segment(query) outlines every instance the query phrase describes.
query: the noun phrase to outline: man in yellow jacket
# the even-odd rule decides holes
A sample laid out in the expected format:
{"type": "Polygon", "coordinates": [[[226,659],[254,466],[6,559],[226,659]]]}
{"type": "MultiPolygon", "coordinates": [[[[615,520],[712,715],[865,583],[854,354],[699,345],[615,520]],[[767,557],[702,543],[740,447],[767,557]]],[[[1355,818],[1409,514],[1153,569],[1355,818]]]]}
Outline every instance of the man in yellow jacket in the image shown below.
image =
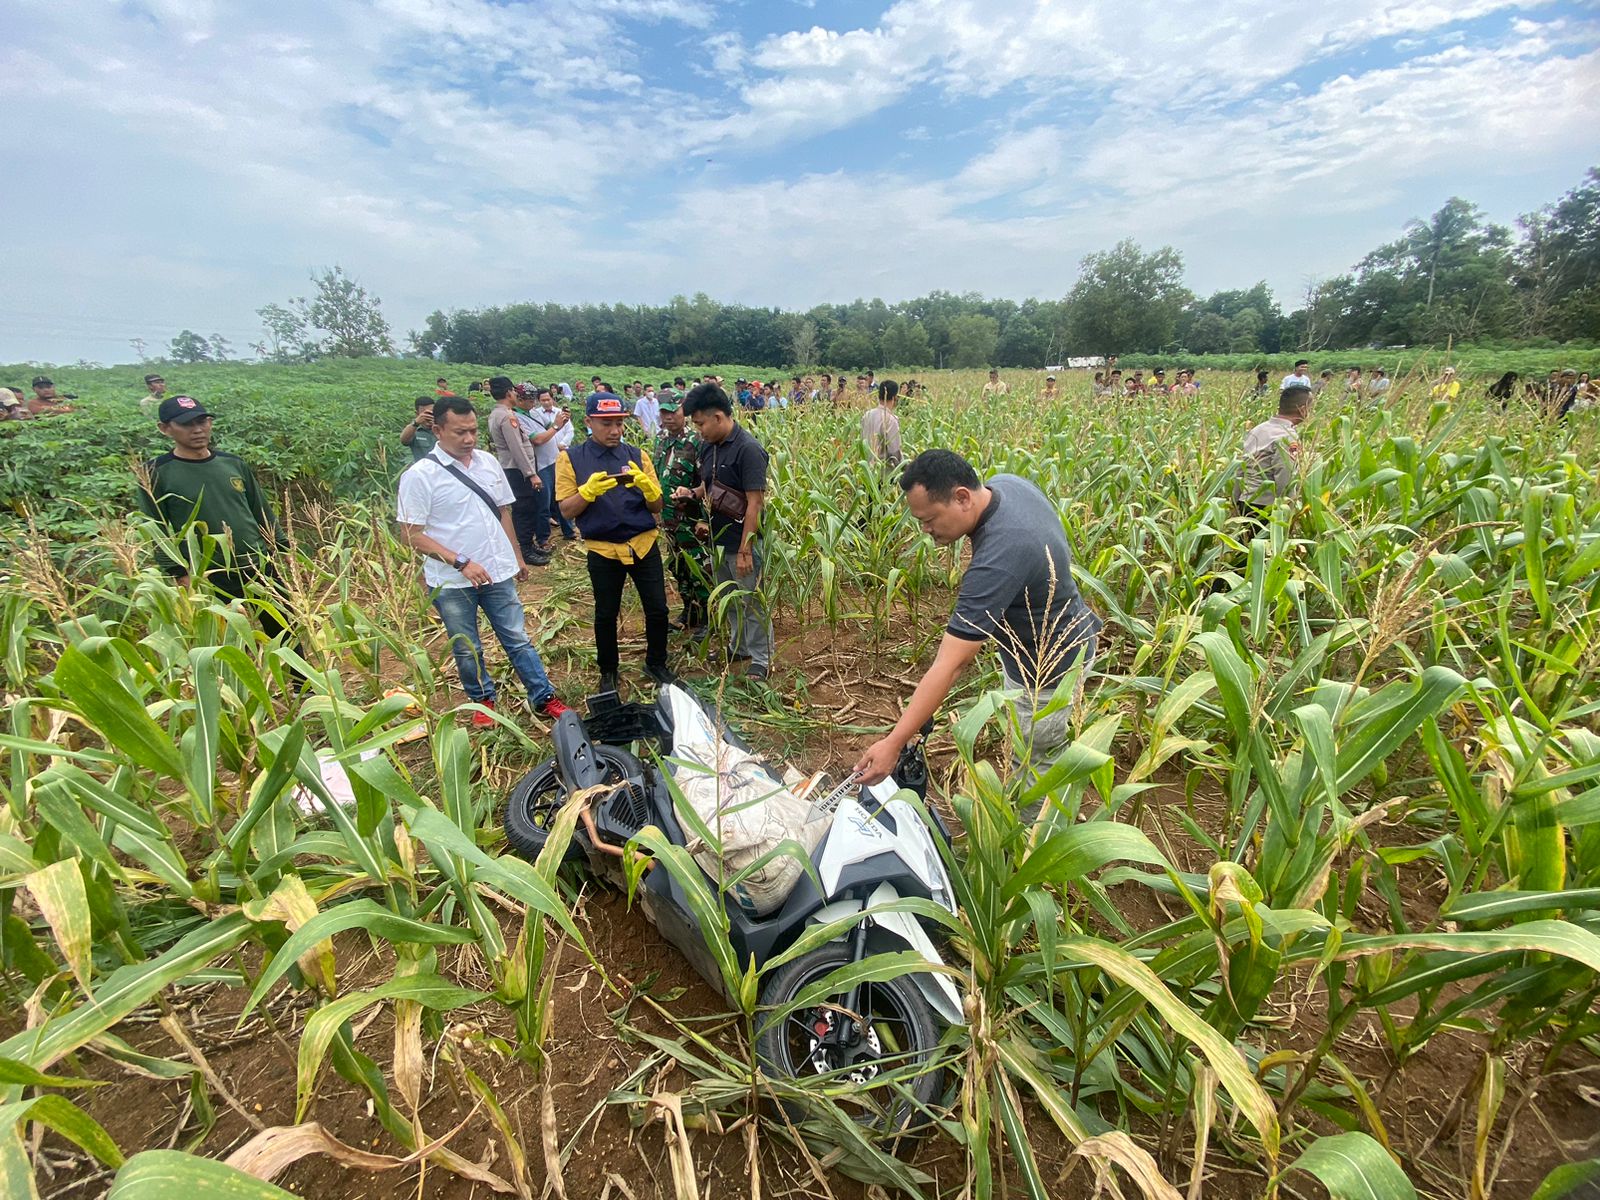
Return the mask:
{"type": "Polygon", "coordinates": [[[625,581],[632,579],[644,612],[646,635],[646,672],[657,684],[677,681],[668,664],[669,614],[657,515],[663,507],[663,492],[648,452],[623,441],[623,425],[629,414],[622,398],[602,390],[589,396],[585,405],[590,437],[563,450],[556,462],[555,494],[561,513],[575,522],[584,539],[587,566],[594,595],[594,632],[601,691],[619,690],[619,656],[617,627],[625,581]]]}

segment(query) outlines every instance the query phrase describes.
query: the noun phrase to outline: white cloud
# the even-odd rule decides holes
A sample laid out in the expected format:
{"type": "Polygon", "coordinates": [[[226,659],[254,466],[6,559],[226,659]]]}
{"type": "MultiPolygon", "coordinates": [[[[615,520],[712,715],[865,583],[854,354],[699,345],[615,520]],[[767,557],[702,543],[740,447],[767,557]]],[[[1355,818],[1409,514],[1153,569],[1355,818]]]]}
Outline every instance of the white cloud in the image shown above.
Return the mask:
{"type": "Polygon", "coordinates": [[[1064,293],[1082,254],[1127,236],[1184,249],[1201,288],[1268,278],[1282,289],[1338,269],[1453,193],[1482,201],[1501,219],[1552,197],[1593,160],[1600,36],[1573,16],[1507,0],[1349,0],[1336,14],[1280,0],[1056,4],[1025,0],[899,0],[861,29],[802,28],[765,37],[707,0],[282,0],[275,6],[220,6],[207,0],[144,0],[114,8],[83,0],[14,2],[0,68],[11,81],[0,153],[54,183],[12,195],[0,241],[11,275],[55,284],[0,304],[0,356],[107,357],[118,337],[212,324],[239,343],[253,336],[255,307],[304,289],[307,268],[340,262],[382,295],[398,328],[416,324],[429,309],[519,299],[660,301],[679,289],[785,306],[876,292],[890,299],[937,287],[1012,295],[1064,293]],[[1462,25],[1505,10],[1497,36],[1462,25]],[[836,162],[879,164],[829,174],[836,162]]]}

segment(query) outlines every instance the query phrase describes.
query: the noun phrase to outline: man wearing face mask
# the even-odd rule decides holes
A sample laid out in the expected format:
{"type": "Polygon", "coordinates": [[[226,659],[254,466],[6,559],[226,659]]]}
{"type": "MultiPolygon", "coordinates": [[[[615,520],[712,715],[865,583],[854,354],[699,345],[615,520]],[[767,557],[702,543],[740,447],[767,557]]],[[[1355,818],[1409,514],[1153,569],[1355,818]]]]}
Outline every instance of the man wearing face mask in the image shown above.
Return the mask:
{"type": "Polygon", "coordinates": [[[1084,603],[1072,578],[1070,552],[1056,505],[1034,484],[1018,476],[1001,474],[984,483],[968,461],[949,450],[929,449],[907,464],[899,480],[909,512],[940,547],[966,538],[973,552],[940,647],[893,730],[866,750],[855,766],[865,784],[875,783],[890,775],[901,751],[930,720],[986,642],[995,641],[1006,689],[1021,692],[1014,705],[1025,738],[1033,754],[1047,752],[1065,743],[1076,703],[1036,720],[1036,713],[1050,703],[1059,682],[1081,663],[1077,684],[1080,693],[1103,623],[1084,603]]]}

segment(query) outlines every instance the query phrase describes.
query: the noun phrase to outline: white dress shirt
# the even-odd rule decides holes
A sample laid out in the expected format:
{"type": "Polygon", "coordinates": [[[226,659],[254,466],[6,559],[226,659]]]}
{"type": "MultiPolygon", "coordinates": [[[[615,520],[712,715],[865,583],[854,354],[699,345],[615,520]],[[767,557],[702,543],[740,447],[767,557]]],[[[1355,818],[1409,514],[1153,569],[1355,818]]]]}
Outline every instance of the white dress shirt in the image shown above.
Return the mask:
{"type": "MultiPolygon", "coordinates": [[[[483,566],[494,584],[513,577],[517,571],[515,549],[504,531],[498,512],[493,513],[480,497],[447,470],[447,465],[457,466],[499,505],[508,507],[514,499],[505,475],[494,455],[475,448],[467,465],[452,458],[439,446],[406,469],[399,479],[397,521],[402,524],[422,526],[425,534],[447,548],[483,566]]],[[[459,588],[475,586],[450,564],[428,556],[424,558],[424,579],[429,588],[459,588]]]]}
{"type": "Polygon", "coordinates": [[[649,436],[654,437],[659,429],[659,400],[652,394],[646,394],[637,400],[632,414],[649,436]]]}

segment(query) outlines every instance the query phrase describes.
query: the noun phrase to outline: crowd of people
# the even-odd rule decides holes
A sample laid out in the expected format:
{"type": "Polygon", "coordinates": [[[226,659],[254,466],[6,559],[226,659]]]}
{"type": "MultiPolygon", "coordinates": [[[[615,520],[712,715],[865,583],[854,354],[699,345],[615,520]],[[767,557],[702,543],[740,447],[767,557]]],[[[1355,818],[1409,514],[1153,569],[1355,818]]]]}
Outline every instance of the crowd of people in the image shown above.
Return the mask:
{"type": "MultiPolygon", "coordinates": [[[[891,732],[866,749],[855,768],[862,781],[882,778],[988,642],[995,644],[1018,715],[1037,753],[1061,744],[1073,707],[1048,703],[1065,681],[1081,692],[1102,625],[1072,585],[1070,557],[1053,502],[1030,481],[1007,474],[983,480],[971,464],[950,449],[930,448],[906,460],[897,408],[922,387],[863,373],[855,377],[793,376],[786,391],[770,381],[735,380],[731,394],[717,375],[614,387],[598,375],[575,385],[516,383],[502,374],[473,384],[460,396],[440,377],[431,395],[420,395],[398,438],[413,460],[398,480],[395,513],[400,539],[421,557],[422,582],[446,632],[475,725],[496,722],[497,687],[484,659],[480,621],[486,617],[534,711],[551,718],[566,710],[531,638],[517,584],[553,560],[558,537],[582,553],[590,587],[597,691],[623,688],[618,628],[625,591],[632,584],[644,616],[643,674],[656,683],[674,682],[673,634],[701,644],[710,636],[709,598],[723,595],[724,662],[755,684],[769,679],[774,632],[763,594],[763,523],[768,491],[768,454],[751,428],[765,409],[821,403],[860,408],[860,443],[898,485],[910,516],[940,545],[967,539],[973,550],[937,653],[891,732]],[[680,603],[675,617],[669,602],[669,576],[680,603]]],[[[212,416],[195,397],[167,394],[164,378],[151,373],[142,399],[172,447],[140,468],[140,508],[173,535],[194,522],[227,539],[226,558],[215,566],[188,561],[194,541],[170,536],[158,545],[157,562],[181,585],[202,568],[225,597],[250,598],[268,637],[292,636],[276,603],[279,522],[246,462],[211,446],[212,416]]],[[[1338,386],[1333,372],[1301,359],[1277,384],[1258,371],[1253,396],[1276,394],[1276,412],[1250,429],[1241,447],[1233,503],[1247,530],[1259,529],[1301,473],[1299,431],[1319,395],[1381,397],[1391,384],[1384,372],[1348,368],[1338,386]]],[[[1113,361],[1094,377],[1096,395],[1197,395],[1201,384],[1191,369],[1123,372],[1113,361]]],[[[1557,371],[1539,388],[1538,399],[1564,413],[1595,397],[1587,375],[1557,371]]],[[[41,375],[26,415],[63,411],[67,400],[41,375]]],[[[1454,369],[1427,385],[1435,400],[1454,401],[1462,390],[1454,369]]],[[[988,398],[1007,396],[1011,388],[996,369],[982,389],[988,398]]],[[[1517,377],[1507,374],[1489,393],[1506,401],[1516,393],[1517,377]]],[[[1052,374],[1040,395],[1060,395],[1052,374]]]]}

